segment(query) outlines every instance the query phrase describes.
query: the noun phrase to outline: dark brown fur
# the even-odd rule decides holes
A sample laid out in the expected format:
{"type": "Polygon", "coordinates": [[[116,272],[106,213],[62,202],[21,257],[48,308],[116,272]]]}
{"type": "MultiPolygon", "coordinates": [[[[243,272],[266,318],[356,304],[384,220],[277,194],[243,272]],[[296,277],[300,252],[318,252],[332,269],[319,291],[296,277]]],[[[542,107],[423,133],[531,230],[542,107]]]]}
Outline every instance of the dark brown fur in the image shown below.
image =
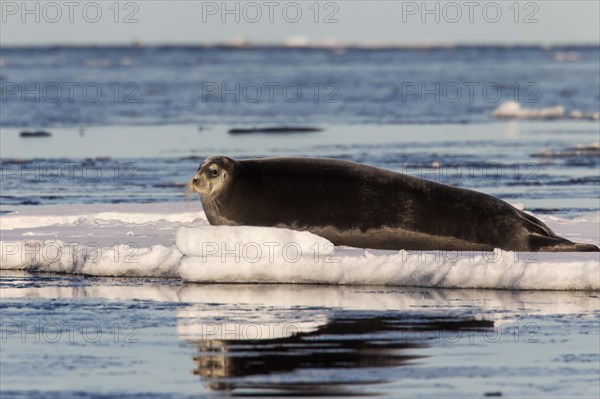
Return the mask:
{"type": "MultiPolygon", "coordinates": [[[[514,251],[600,251],[596,245],[574,243],[557,235],[541,221],[490,195],[470,190],[458,188],[369,166],[346,161],[316,158],[273,158],[236,161],[225,157],[211,157],[203,165],[214,163],[228,172],[228,183],[210,201],[202,195],[202,201],[209,223],[217,224],[285,227],[298,230],[306,230],[325,237],[335,244],[369,248],[401,250],[492,250],[496,248],[514,251]]],[[[204,173],[202,164],[199,173],[204,173]]]]}

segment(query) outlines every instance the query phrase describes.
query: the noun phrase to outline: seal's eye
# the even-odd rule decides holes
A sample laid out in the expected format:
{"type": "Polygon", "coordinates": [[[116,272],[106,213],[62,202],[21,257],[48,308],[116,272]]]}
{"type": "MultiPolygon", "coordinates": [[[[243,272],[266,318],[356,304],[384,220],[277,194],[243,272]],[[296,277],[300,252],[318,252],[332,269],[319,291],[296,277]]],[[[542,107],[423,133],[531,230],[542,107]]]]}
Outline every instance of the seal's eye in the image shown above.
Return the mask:
{"type": "Polygon", "coordinates": [[[215,177],[219,176],[218,175],[218,170],[214,169],[213,169],[209,171],[210,175],[210,176],[215,177]]]}

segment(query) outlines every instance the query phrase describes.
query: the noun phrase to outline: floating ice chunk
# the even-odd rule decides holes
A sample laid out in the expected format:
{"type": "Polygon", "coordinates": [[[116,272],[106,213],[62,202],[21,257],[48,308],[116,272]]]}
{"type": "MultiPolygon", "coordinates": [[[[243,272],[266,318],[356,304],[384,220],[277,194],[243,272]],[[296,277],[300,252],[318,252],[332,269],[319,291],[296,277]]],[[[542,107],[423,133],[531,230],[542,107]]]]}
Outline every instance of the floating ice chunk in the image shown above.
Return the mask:
{"type": "Polygon", "coordinates": [[[579,62],[581,58],[579,53],[578,52],[570,51],[559,51],[554,54],[554,61],[559,62],[579,62]]]}
{"type": "MultiPolygon", "coordinates": [[[[1,235],[0,268],[103,276],[160,277],[180,277],[186,282],[251,283],[290,283],[409,286],[527,290],[600,290],[600,253],[516,253],[501,251],[483,253],[386,251],[331,246],[329,241],[310,233],[268,227],[248,227],[208,226],[199,209],[195,212],[182,211],[181,204],[138,205],[134,207],[122,204],[109,210],[103,205],[82,205],[74,207],[69,214],[67,207],[37,207],[19,213],[0,216],[1,235]],[[38,222],[39,227],[19,227],[19,220],[32,221],[43,214],[49,219],[38,222]],[[128,220],[102,219],[93,216],[108,212],[128,220]],[[70,223],[47,225],[50,218],[72,218],[70,223]],[[201,248],[207,242],[223,243],[225,247],[201,248]],[[91,226],[78,223],[80,217],[94,221],[91,226]],[[5,230],[4,220],[12,220],[11,229],[5,230]],[[257,247],[263,251],[258,257],[257,247]]],[[[596,244],[600,241],[600,213],[596,212],[573,220],[541,215],[541,219],[560,235],[573,241],[596,244]]]]}
{"type": "Polygon", "coordinates": [[[345,248],[331,258],[314,260],[310,257],[303,257],[295,261],[270,261],[266,259],[251,261],[246,259],[183,257],[179,272],[184,281],[209,283],[279,283],[414,286],[452,288],[508,289],[517,290],[600,290],[600,261],[598,253],[577,254],[567,253],[517,253],[498,250],[484,253],[456,252],[436,252],[380,251],[373,253],[369,250],[345,248]]]}
{"type": "Polygon", "coordinates": [[[84,245],[56,240],[28,240],[26,241],[2,241],[1,246],[2,252],[0,262],[0,269],[12,269],[45,272],[94,275],[95,276],[165,277],[178,277],[178,268],[182,255],[176,248],[159,245],[155,245],[149,248],[141,248],[133,244],[122,244],[106,247],[88,244],[84,245]]]}
{"type": "Polygon", "coordinates": [[[155,245],[150,248],[139,248],[129,245],[119,245],[111,248],[103,248],[99,256],[91,260],[86,260],[81,271],[85,275],[104,276],[164,277],[178,277],[178,265],[183,255],[173,247],[165,247],[161,245],[155,245]]]}
{"type": "Polygon", "coordinates": [[[1,250],[0,269],[15,269],[24,270],[63,273],[77,273],[81,268],[84,262],[82,251],[66,245],[62,240],[28,240],[24,241],[2,241],[1,246],[1,250]]]}
{"type": "Polygon", "coordinates": [[[564,106],[560,105],[550,107],[536,108],[527,108],[516,102],[512,101],[501,103],[491,114],[492,118],[505,119],[540,119],[544,120],[551,119],[577,119],[600,120],[600,112],[585,112],[578,110],[572,110],[567,112],[564,106]]]}
{"type": "Polygon", "coordinates": [[[492,117],[497,118],[535,119],[556,119],[563,118],[566,112],[564,107],[559,105],[559,106],[540,108],[539,109],[527,108],[522,107],[518,102],[510,101],[502,104],[492,112],[492,117]]]}

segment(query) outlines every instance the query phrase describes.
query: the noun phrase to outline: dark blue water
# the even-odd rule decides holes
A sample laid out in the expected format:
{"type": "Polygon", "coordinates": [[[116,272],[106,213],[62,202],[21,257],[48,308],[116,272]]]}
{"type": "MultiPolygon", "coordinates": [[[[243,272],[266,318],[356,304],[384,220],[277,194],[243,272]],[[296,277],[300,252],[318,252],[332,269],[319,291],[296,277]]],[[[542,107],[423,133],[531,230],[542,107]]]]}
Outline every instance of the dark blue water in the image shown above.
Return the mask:
{"type": "Polygon", "coordinates": [[[426,49],[369,49],[219,48],[181,47],[54,47],[1,49],[0,165],[1,213],[23,205],[182,201],[184,185],[206,156],[222,154],[240,158],[289,155],[330,157],[356,161],[486,192],[514,203],[524,203],[530,210],[571,216],[597,210],[600,193],[600,155],[598,122],[553,120],[542,123],[500,121],[489,116],[502,102],[518,100],[523,107],[537,109],[560,104],[568,111],[597,112],[600,108],[600,51],[597,46],[541,47],[465,47],[426,49]],[[230,135],[228,129],[257,126],[311,126],[323,128],[322,132],[303,134],[261,135],[230,135]],[[21,132],[43,129],[53,134],[48,138],[19,138],[21,132]]]}
{"type": "Polygon", "coordinates": [[[563,105],[566,109],[592,112],[600,110],[600,51],[598,46],[583,47],[465,47],[430,49],[335,49],[163,47],[4,48],[0,50],[2,95],[0,127],[43,128],[62,126],[84,127],[106,125],[211,124],[330,124],[462,123],[488,122],[490,112],[503,102],[515,100],[529,107],[563,105]],[[574,62],[557,62],[565,52],[574,62]]]}
{"type": "Polygon", "coordinates": [[[216,126],[200,131],[193,125],[154,127],[111,126],[86,130],[82,136],[77,129],[54,128],[52,137],[36,139],[19,137],[19,129],[4,128],[2,138],[2,157],[0,161],[0,211],[10,211],[24,205],[115,203],[145,203],[184,200],[184,187],[206,156],[220,154],[241,158],[276,156],[313,156],[336,158],[369,164],[431,180],[488,193],[513,203],[521,203],[533,212],[575,216],[596,211],[600,208],[600,148],[597,143],[599,134],[597,121],[546,121],[542,122],[508,122],[481,124],[389,125],[331,125],[320,132],[299,134],[263,134],[233,135],[228,133],[227,126],[216,126]]]}
{"type": "MultiPolygon", "coordinates": [[[[0,49],[0,214],[40,205],[183,201],[183,187],[206,156],[220,154],[241,158],[284,155],[332,157],[366,163],[432,180],[489,193],[534,212],[571,217],[600,209],[600,129],[597,121],[495,121],[489,114],[504,101],[517,100],[530,109],[562,104],[568,110],[597,112],[600,107],[600,52],[598,47],[541,48],[465,47],[427,50],[235,49],[188,47],[152,47],[144,48],[74,48],[0,49]],[[228,129],[260,125],[322,126],[323,131],[309,134],[230,135],[228,129]],[[21,130],[45,129],[52,134],[47,138],[20,138],[21,130]],[[577,62],[555,61],[561,51],[577,62]]],[[[66,333],[57,341],[31,342],[34,335],[4,334],[0,347],[3,397],[168,397],[293,396],[482,397],[598,396],[598,341],[596,293],[532,293],[327,287],[182,285],[179,281],[49,277],[1,272],[3,324],[10,326],[57,326],[91,323],[105,332],[99,341],[86,341],[80,333],[72,341],[66,333]],[[315,321],[316,330],[284,339],[212,340],[194,333],[189,322],[252,323],[275,316],[274,321],[315,321]],[[411,340],[416,332],[453,338],[466,329],[492,339],[497,326],[505,329],[499,339],[411,340]],[[140,328],[134,344],[114,339],[117,326],[140,328]]]]}

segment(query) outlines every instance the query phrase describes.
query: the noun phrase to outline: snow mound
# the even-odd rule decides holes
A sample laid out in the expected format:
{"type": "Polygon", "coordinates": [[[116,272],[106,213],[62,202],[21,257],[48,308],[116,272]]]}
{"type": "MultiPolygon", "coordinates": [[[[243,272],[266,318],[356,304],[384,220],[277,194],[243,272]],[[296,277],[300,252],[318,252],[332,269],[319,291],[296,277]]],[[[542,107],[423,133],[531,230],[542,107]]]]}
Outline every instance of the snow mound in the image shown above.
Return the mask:
{"type": "Polygon", "coordinates": [[[279,255],[287,257],[295,256],[312,252],[317,256],[321,254],[327,255],[334,252],[334,246],[329,240],[305,231],[296,231],[282,228],[235,226],[206,226],[199,228],[181,228],[177,231],[176,240],[176,245],[180,252],[187,256],[206,258],[225,258],[229,256],[243,256],[247,259],[273,259],[279,255]],[[278,250],[278,246],[284,248],[278,250]]]}

